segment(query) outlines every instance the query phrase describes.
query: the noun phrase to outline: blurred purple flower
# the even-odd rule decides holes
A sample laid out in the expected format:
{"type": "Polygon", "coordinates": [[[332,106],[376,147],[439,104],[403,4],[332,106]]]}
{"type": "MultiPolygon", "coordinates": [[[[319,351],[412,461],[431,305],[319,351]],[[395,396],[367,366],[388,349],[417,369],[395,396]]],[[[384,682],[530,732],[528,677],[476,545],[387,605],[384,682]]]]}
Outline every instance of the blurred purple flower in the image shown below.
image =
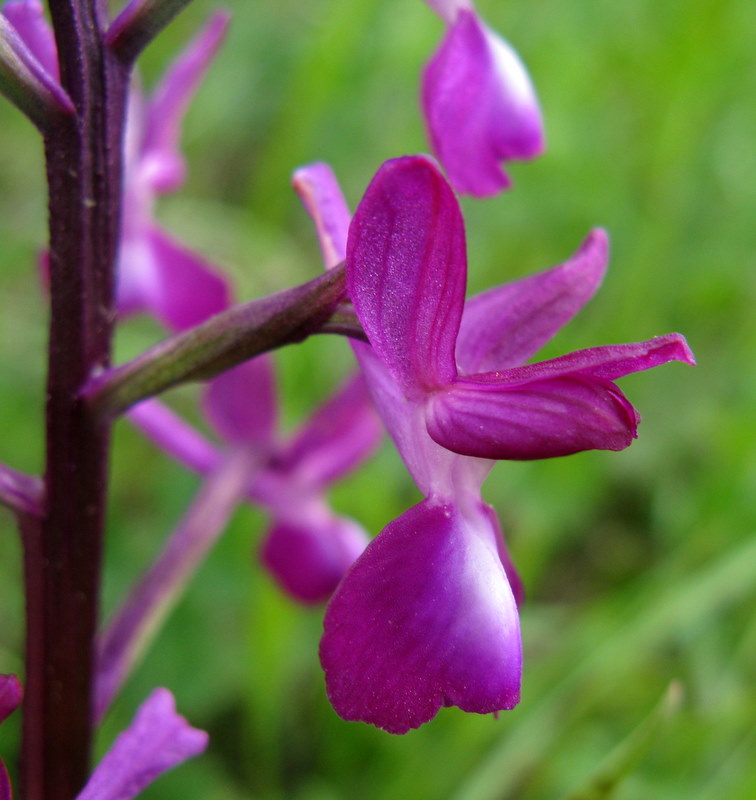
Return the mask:
{"type": "MultiPolygon", "coordinates": [[[[20,683],[18,679],[15,675],[0,674],[0,724],[20,705],[23,695],[23,691],[20,683]]],[[[12,796],[12,791],[9,777],[2,759],[0,757],[0,800],[11,800],[12,796]]]]}
{"type": "Polygon", "coordinates": [[[507,42],[487,27],[478,16],[470,0],[425,0],[447,23],[447,32],[440,46],[427,65],[423,76],[422,99],[427,126],[434,151],[445,169],[450,181],[458,192],[483,197],[495,194],[509,187],[510,179],[500,166],[501,161],[530,159],[540,154],[544,147],[543,127],[539,105],[531,81],[519,57],[507,42]]]}
{"type": "Polygon", "coordinates": [[[168,70],[148,100],[136,89],[131,91],[126,139],[124,208],[119,266],[118,302],[121,314],[145,310],[151,312],[172,329],[180,330],[191,327],[230,305],[229,287],[225,279],[200,257],[177,242],[156,224],[153,217],[154,200],[160,194],[175,191],[184,181],[186,169],[179,147],[181,123],[193,95],[223,40],[228,24],[228,15],[220,13],[215,15],[168,70]]]}
{"type": "MultiPolygon", "coordinates": [[[[184,181],[186,169],[179,147],[181,124],[192,97],[223,40],[229,21],[227,13],[217,13],[168,70],[151,96],[147,99],[136,86],[130,90],[125,145],[123,216],[121,222],[121,242],[119,255],[117,296],[119,312],[124,315],[139,311],[149,311],[174,331],[186,329],[223,310],[231,303],[228,282],[202,258],[179,243],[155,222],[153,207],[157,195],[177,190],[184,181]]],[[[59,77],[56,43],[39,0],[16,0],[3,5],[3,12],[46,73],[57,83],[59,77]]],[[[42,255],[43,272],[47,272],[47,254],[42,255]]]]}
{"type": "MultiPolygon", "coordinates": [[[[173,695],[166,689],[156,689],[140,707],[129,728],[120,735],[95,770],[76,800],[129,800],[137,795],[164,772],[201,753],[206,749],[208,738],[207,734],[190,726],[185,719],[176,713],[173,695]]],[[[14,675],[0,675],[0,724],[20,704],[23,692],[19,680],[14,675]]],[[[12,793],[10,782],[4,766],[0,759],[0,800],[11,800],[12,793]]]]}
{"type": "Polygon", "coordinates": [[[137,795],[162,774],[190,758],[203,753],[207,746],[208,737],[205,732],[191,727],[183,717],[176,713],[174,699],[168,689],[155,689],[140,707],[128,729],[119,736],[93,773],[77,800],[129,800],[137,795]]]}
{"type": "MultiPolygon", "coordinates": [[[[347,266],[350,298],[372,345],[353,344],[375,402],[407,466],[426,499],[389,524],[369,546],[339,586],[326,611],[321,654],[330,699],[341,717],[372,723],[392,733],[402,733],[431,719],[443,705],[481,713],[511,708],[519,701],[521,650],[516,604],[522,589],[505,548],[495,512],[481,501],[480,488],[496,458],[544,458],[591,448],[621,449],[634,438],[638,416],[611,379],[674,359],[693,362],[683,338],[675,334],[639,344],[596,348],[527,367],[519,367],[582,307],[597,289],[607,264],[606,234],[595,230],[572,259],[546,272],[494,289],[464,303],[466,264],[463,221],[454,195],[433,164],[422,156],[387,161],[371,183],[349,228],[347,266]]],[[[347,210],[331,172],[321,164],[298,172],[298,188],[317,223],[323,250],[343,257],[347,210]]]]}
{"type": "MultiPolygon", "coordinates": [[[[267,509],[273,518],[261,546],[261,560],[289,595],[304,603],[315,604],[326,600],[368,542],[365,532],[353,521],[333,514],[324,497],[327,487],[356,468],[376,446],[382,431],[361,377],[352,378],[288,440],[282,440],[277,432],[275,387],[271,359],[263,355],[224,373],[210,383],[203,400],[208,421],[229,448],[250,447],[259,455],[257,470],[250,476],[249,499],[267,509]]],[[[141,404],[128,413],[133,422],[161,448],[190,468],[205,475],[213,471],[223,458],[223,451],[163,405],[153,400],[141,404]]]]}

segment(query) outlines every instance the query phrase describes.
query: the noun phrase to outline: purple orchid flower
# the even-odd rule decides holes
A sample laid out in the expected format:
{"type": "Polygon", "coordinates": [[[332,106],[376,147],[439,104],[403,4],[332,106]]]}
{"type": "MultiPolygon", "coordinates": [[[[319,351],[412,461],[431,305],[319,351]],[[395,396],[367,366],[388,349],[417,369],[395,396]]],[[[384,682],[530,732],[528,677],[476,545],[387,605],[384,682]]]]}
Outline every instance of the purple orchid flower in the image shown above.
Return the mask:
{"type": "Polygon", "coordinates": [[[676,334],[637,344],[595,348],[526,367],[521,366],[571,318],[597,290],[607,263],[607,240],[603,231],[594,231],[572,259],[546,272],[494,289],[464,303],[466,264],[463,221],[455,197],[433,163],[424,157],[407,157],[385,163],[369,187],[350,225],[346,253],[343,236],[349,215],[333,175],[321,164],[298,173],[299,190],[316,221],[324,252],[347,258],[349,294],[372,346],[352,343],[374,400],[412,476],[426,499],[389,524],[373,541],[345,577],[327,607],[321,653],[329,698],[342,718],[370,722],[392,733],[403,733],[433,718],[442,706],[453,706],[483,714],[511,708],[520,700],[521,649],[517,608],[522,589],[504,544],[494,510],[482,502],[479,490],[495,459],[550,457],[592,448],[621,449],[633,439],[639,417],[612,379],[674,359],[694,363],[683,337],[676,334]]]}
{"type": "MultiPolygon", "coordinates": [[[[363,529],[353,521],[333,514],[323,497],[327,487],[354,469],[376,447],[382,430],[361,377],[351,379],[290,438],[284,441],[277,433],[275,388],[271,360],[264,355],[220,375],[209,384],[204,400],[206,418],[229,448],[250,447],[259,455],[258,468],[250,477],[249,499],[270,511],[272,521],[259,550],[263,564],[291,596],[308,605],[325,601],[369,541],[363,529]]],[[[205,475],[214,470],[223,458],[223,451],[158,401],[151,400],[136,406],[130,413],[130,419],[160,447],[186,466],[205,475]]]]}
{"type": "MultiPolygon", "coordinates": [[[[184,181],[186,168],[179,149],[181,123],[193,95],[223,40],[228,24],[228,14],[220,13],[213,16],[205,28],[171,66],[151,96],[146,99],[136,87],[130,91],[125,146],[124,200],[117,289],[119,313],[126,315],[139,311],[150,311],[172,330],[184,330],[229,307],[230,294],[227,282],[210,264],[175,240],[154,221],[153,208],[157,195],[177,190],[184,181]]],[[[39,0],[16,0],[5,4],[2,12],[39,63],[42,71],[56,85],[59,79],[56,42],[39,0]]],[[[43,274],[47,274],[47,253],[41,256],[43,274]]]]}
{"type": "Polygon", "coordinates": [[[440,46],[427,65],[423,76],[422,101],[431,144],[457,192],[483,197],[495,194],[509,187],[510,179],[500,166],[501,161],[532,159],[544,149],[543,127],[539,105],[527,71],[511,46],[481,21],[470,0],[426,0],[445,22],[448,29],[440,46]]]}
{"type": "Polygon", "coordinates": [[[118,303],[121,315],[148,310],[173,330],[184,330],[229,307],[231,301],[228,283],[210,264],[175,240],[153,221],[153,206],[157,195],[177,190],[184,182],[186,167],[179,149],[181,123],[190,101],[225,36],[229,19],[226,13],[213,15],[207,25],[168,70],[150,98],[145,100],[139,91],[131,90],[126,140],[124,211],[119,266],[118,303]]]}
{"type": "MultiPolygon", "coordinates": [[[[130,800],[165,772],[185,761],[205,751],[208,741],[207,734],[190,726],[185,719],[176,713],[173,695],[166,689],[156,689],[140,707],[129,728],[120,735],[95,770],[76,800],[130,800]]],[[[20,704],[22,697],[21,685],[16,677],[11,675],[0,675],[0,723],[20,704]]],[[[4,766],[0,759],[0,800],[12,800],[11,784],[4,766]]]]}

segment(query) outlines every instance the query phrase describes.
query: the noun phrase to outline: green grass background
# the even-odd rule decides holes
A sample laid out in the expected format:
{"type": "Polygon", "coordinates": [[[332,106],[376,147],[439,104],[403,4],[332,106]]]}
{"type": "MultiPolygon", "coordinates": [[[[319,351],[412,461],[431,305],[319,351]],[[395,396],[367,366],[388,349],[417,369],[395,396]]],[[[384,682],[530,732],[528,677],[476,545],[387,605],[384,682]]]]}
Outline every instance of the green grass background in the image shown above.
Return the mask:
{"type": "MultiPolygon", "coordinates": [[[[550,266],[569,256],[592,225],[607,226],[614,244],[610,271],[598,297],[544,351],[547,356],[590,345],[638,340],[676,330],[686,334],[700,364],[695,370],[676,364],[624,379],[621,385],[644,415],[639,441],[623,453],[588,453],[548,462],[499,464],[484,489],[500,516],[528,591],[522,614],[525,666],[522,704],[498,720],[446,710],[421,730],[399,738],[336,717],[327,702],[316,655],[323,611],[299,609],[279,593],[252,558],[265,521],[260,511],[242,507],[106,721],[99,745],[104,750],[154,685],[170,686],[184,715],[213,736],[209,752],[158,781],[144,798],[344,800],[412,798],[482,800],[609,797],[592,780],[606,758],[647,717],[673,679],[684,687],[679,711],[645,734],[644,746],[613,795],[620,799],[751,800],[756,794],[754,575],[756,571],[755,205],[756,74],[752,38],[756,17],[751,0],[691,0],[684,4],[636,0],[541,0],[501,3],[480,0],[479,9],[521,51],[538,88],[547,124],[548,154],[534,163],[513,165],[514,191],[485,202],[462,200],[468,227],[471,292],[550,266]]],[[[427,148],[417,102],[420,69],[441,36],[443,26],[419,0],[225,0],[234,17],[229,37],[187,119],[185,143],[191,174],[183,192],[160,203],[159,216],[172,231],[232,273],[242,300],[308,279],[321,269],[310,225],[288,185],[294,167],[321,158],[334,165],[353,207],[383,159],[427,148]]],[[[0,107],[0,459],[18,469],[40,472],[44,391],[45,303],[34,257],[45,236],[41,145],[32,127],[4,101],[0,107]]],[[[116,428],[104,605],[111,610],[185,509],[200,484],[141,439],[125,422],[116,428]]],[[[352,366],[348,347],[335,337],[318,337],[281,352],[277,360],[285,426],[295,426],[352,366]]],[[[376,532],[418,498],[396,454],[387,444],[369,465],[333,492],[334,506],[376,532]]],[[[19,548],[9,513],[0,514],[0,672],[21,671],[22,602],[19,548]]],[[[142,58],[147,87],[215,5],[196,0],[142,58]]],[[[158,327],[139,319],[123,325],[116,344],[121,359],[158,340],[158,327]]],[[[0,729],[0,753],[13,760],[19,724],[13,717],[0,729]]],[[[196,390],[174,392],[173,403],[193,415],[196,390]]]]}

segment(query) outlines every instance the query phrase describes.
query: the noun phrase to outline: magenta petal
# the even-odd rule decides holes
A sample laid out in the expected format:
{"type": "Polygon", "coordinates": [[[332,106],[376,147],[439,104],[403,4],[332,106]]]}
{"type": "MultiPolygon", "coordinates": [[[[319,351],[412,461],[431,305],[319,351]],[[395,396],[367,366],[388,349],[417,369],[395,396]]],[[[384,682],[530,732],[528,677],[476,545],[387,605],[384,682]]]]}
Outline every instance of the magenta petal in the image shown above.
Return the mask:
{"type": "Polygon", "coordinates": [[[14,675],[0,675],[0,723],[4,720],[18,707],[22,700],[23,696],[23,690],[19,679],[14,675]]]}
{"type": "Polygon", "coordinates": [[[15,0],[2,5],[1,12],[10,22],[31,53],[54,81],[59,81],[59,71],[57,55],[57,48],[52,30],[45,17],[42,3],[38,0],[15,0]]]}
{"type": "Polygon", "coordinates": [[[369,722],[392,733],[404,733],[432,719],[441,707],[455,705],[468,712],[487,713],[514,707],[519,700],[521,669],[521,648],[516,607],[486,515],[478,510],[471,521],[455,505],[438,505],[427,499],[391,523],[370,545],[339,586],[327,609],[321,651],[329,698],[337,712],[345,719],[369,722]]]}
{"type": "Polygon", "coordinates": [[[350,212],[335,176],[329,165],[322,163],[316,163],[298,169],[293,175],[292,184],[315,224],[326,268],[330,269],[345,259],[346,253],[347,234],[350,222],[350,212]]]}
{"type": "Polygon", "coordinates": [[[222,454],[209,440],[159,400],[150,399],[136,405],[128,411],[127,416],[156,446],[184,465],[201,474],[207,474],[218,469],[223,459],[222,454]]]}
{"type": "Polygon", "coordinates": [[[433,148],[457,191],[481,197],[494,194],[508,187],[510,183],[499,162],[508,160],[533,158],[543,151],[543,128],[539,106],[529,76],[515,51],[501,38],[485,26],[472,9],[460,9],[438,50],[426,67],[423,79],[423,106],[433,148]]]}
{"type": "Polygon", "coordinates": [[[619,389],[610,382],[577,374],[512,386],[506,386],[460,381],[432,396],[428,403],[427,425],[430,436],[442,446],[462,455],[493,459],[527,460],[562,456],[591,449],[622,450],[636,437],[638,415],[619,389]]]}
{"type": "Polygon", "coordinates": [[[285,591],[300,602],[311,605],[326,601],[332,594],[348,569],[365,549],[369,540],[364,530],[351,520],[336,517],[323,510],[313,518],[295,522],[279,521],[274,524],[263,541],[260,553],[261,560],[285,591]]]}
{"type": "Polygon", "coordinates": [[[332,483],[351,471],[369,456],[377,446],[383,433],[383,428],[371,401],[364,378],[358,373],[346,381],[341,388],[320,407],[299,430],[281,454],[281,465],[283,469],[294,472],[311,486],[322,487],[332,483]]]}
{"type": "Polygon", "coordinates": [[[214,14],[205,27],[171,66],[154,93],[149,105],[146,130],[142,151],[142,167],[154,191],[165,192],[177,189],[184,179],[184,161],[179,149],[182,121],[191,100],[224,38],[228,27],[229,15],[224,12],[214,14]]]}
{"type": "Polygon", "coordinates": [[[349,230],[347,254],[347,284],[356,312],[373,347],[395,377],[408,392],[449,383],[456,375],[454,351],[464,299],[466,276],[465,238],[462,217],[456,198],[434,164],[426,156],[401,157],[384,163],[369,186],[356,212],[349,230]]]}
{"type": "Polygon", "coordinates": [[[174,240],[158,228],[153,228],[147,233],[155,270],[155,280],[152,293],[145,298],[146,304],[155,314],[173,330],[179,331],[189,328],[226,309],[231,305],[231,293],[226,279],[199,256],[174,240]]]}
{"type": "Polygon", "coordinates": [[[468,300],[465,305],[457,345],[456,355],[460,371],[468,373],[505,369],[525,363],[569,321],[595,293],[604,275],[608,257],[608,237],[602,229],[595,229],[586,239],[575,255],[563,264],[535,275],[487,291],[468,300]]]}
{"type": "Polygon", "coordinates": [[[0,759],[0,800],[12,800],[12,788],[8,774],[2,759],[0,759]]]}
{"type": "Polygon", "coordinates": [[[204,398],[204,405],[207,417],[217,432],[229,443],[255,446],[268,450],[272,447],[277,417],[277,406],[273,366],[271,357],[264,355],[248,361],[219,375],[209,383],[204,398]]]}
{"type": "Polygon", "coordinates": [[[95,770],[82,792],[78,795],[77,800],[130,800],[162,774],[186,760],[201,753],[206,749],[208,737],[205,732],[192,728],[185,719],[176,713],[173,695],[166,689],[156,689],[140,707],[129,728],[121,734],[95,770]]]}

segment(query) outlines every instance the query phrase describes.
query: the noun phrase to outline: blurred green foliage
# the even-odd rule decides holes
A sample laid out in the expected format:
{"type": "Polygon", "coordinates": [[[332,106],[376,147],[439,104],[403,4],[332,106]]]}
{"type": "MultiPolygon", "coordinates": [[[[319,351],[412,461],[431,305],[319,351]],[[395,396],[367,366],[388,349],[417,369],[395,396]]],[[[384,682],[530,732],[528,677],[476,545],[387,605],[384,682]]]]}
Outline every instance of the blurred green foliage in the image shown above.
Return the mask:
{"type": "MultiPolygon", "coordinates": [[[[541,0],[502,4],[480,0],[479,11],[521,51],[538,88],[546,116],[549,152],[535,163],[514,165],[515,189],[489,202],[462,201],[468,226],[471,292],[557,263],[574,250],[592,225],[607,226],[614,242],[611,268],[600,295],[545,351],[547,356],[594,344],[639,340],[678,329],[687,335],[700,363],[695,370],[677,364],[623,379],[622,386],[644,415],[639,440],[624,453],[589,453],[549,462],[500,464],[488,482],[485,494],[500,514],[529,595],[522,612],[525,658],[523,702],[498,720],[446,710],[421,730],[399,738],[337,718],[327,703],[316,653],[323,612],[298,608],[279,593],[251,557],[265,523],[262,513],[243,507],[103,726],[103,750],[153,686],[174,689],[182,713],[213,736],[210,751],[160,780],[144,798],[344,800],[436,800],[547,800],[594,789],[595,772],[652,710],[672,679],[683,685],[683,704],[611,796],[621,799],[750,800],[756,791],[754,576],[756,572],[756,440],[755,299],[756,74],[752,36],[756,14],[751,0],[690,0],[685,4],[632,0],[541,0]]],[[[225,1],[235,15],[229,38],[188,117],[185,140],[190,169],[188,186],[158,209],[167,227],[232,273],[242,300],[307,279],[320,270],[319,254],[308,222],[287,182],[294,167],[312,160],[332,163],[353,206],[382,159],[427,149],[417,103],[419,71],[441,35],[442,25],[419,0],[225,1]]],[[[0,105],[0,459],[19,469],[41,471],[44,388],[45,301],[34,260],[45,235],[42,148],[33,127],[5,102],[0,105]]],[[[116,427],[105,593],[105,610],[112,608],[182,513],[199,484],[122,422],[116,427]]],[[[278,355],[284,420],[292,426],[352,367],[349,349],[334,337],[318,337],[278,355]]],[[[387,445],[365,469],[334,491],[334,505],[376,532],[417,497],[395,453],[387,445]]],[[[21,670],[22,607],[19,547],[7,512],[0,519],[0,672],[21,670]]],[[[196,0],[145,53],[142,72],[147,87],[215,5],[196,0]]],[[[141,319],[123,324],[117,343],[119,359],[135,354],[161,336],[156,326],[141,319]]],[[[12,759],[19,723],[12,717],[0,732],[0,751],[12,759]]],[[[175,404],[196,417],[194,388],[173,393],[175,404]]]]}

